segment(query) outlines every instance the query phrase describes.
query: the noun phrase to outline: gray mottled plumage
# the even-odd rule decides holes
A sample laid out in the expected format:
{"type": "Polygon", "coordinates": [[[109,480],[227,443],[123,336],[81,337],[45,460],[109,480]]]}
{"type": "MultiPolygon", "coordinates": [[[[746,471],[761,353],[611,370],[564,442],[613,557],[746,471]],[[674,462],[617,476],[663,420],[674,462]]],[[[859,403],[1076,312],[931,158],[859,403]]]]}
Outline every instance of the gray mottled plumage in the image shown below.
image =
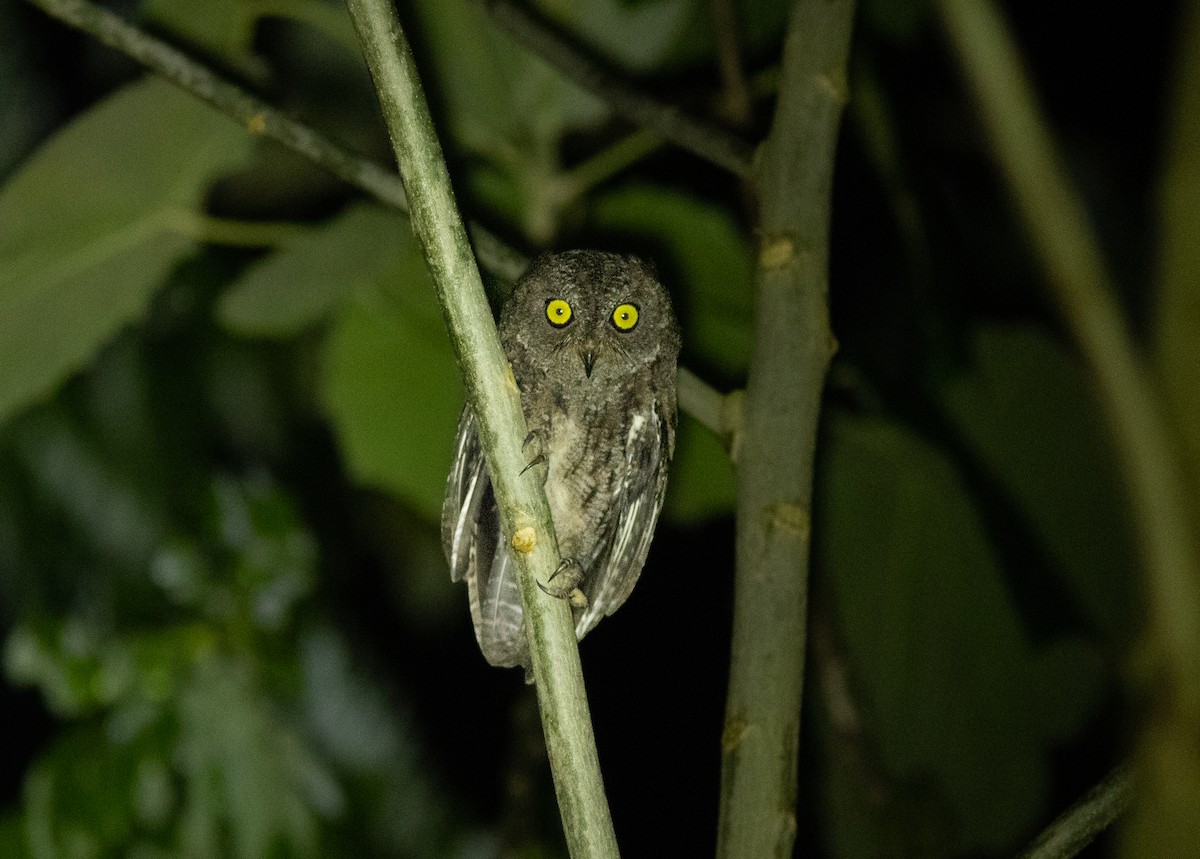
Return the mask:
{"type": "MultiPolygon", "coordinates": [[[[636,257],[590,251],[572,251],[539,257],[519,281],[503,310],[498,331],[521,392],[522,407],[530,433],[529,457],[544,459],[545,487],[562,557],[571,561],[587,606],[574,608],[577,638],[582,639],[601,619],[623,605],[640,576],[663,498],[676,427],[676,365],[681,342],[668,295],[650,268],[636,257]],[[627,304],[636,308],[636,325],[624,331],[630,317],[627,304]],[[562,304],[569,305],[570,320],[562,324],[562,304]]],[[[487,662],[499,666],[530,665],[519,588],[507,546],[499,546],[498,513],[470,409],[465,408],[460,422],[456,455],[443,510],[443,540],[453,580],[466,579],[476,636],[487,662]]]]}

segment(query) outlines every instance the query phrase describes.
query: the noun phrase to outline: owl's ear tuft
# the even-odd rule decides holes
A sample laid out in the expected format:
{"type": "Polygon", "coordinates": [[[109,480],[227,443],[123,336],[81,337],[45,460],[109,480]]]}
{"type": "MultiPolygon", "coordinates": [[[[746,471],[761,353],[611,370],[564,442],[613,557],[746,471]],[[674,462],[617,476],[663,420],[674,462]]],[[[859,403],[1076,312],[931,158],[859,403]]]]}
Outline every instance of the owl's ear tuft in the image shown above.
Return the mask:
{"type": "Polygon", "coordinates": [[[652,259],[632,254],[625,256],[628,262],[641,268],[643,272],[656,280],[659,280],[659,271],[656,262],[652,259]]]}

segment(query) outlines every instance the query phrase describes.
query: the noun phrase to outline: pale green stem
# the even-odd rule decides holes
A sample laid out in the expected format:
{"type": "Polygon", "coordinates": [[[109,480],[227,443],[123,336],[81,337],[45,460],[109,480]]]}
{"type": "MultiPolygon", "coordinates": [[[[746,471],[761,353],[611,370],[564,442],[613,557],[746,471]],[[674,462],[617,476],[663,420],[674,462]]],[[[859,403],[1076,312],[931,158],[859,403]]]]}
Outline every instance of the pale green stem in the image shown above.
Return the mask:
{"type": "Polygon", "coordinates": [[[791,857],[796,829],[797,757],[804,674],[813,463],[824,378],[836,344],[829,327],[828,290],[830,196],[839,124],[846,98],[846,67],[854,9],[853,0],[794,0],[785,44],[774,125],[755,162],[754,189],[761,206],[754,344],[735,452],[738,479],[736,572],[732,657],[726,714],[717,856],[723,859],[791,857]]]}
{"type": "Polygon", "coordinates": [[[374,82],[402,176],[409,191],[412,224],[425,254],[457,353],[499,507],[503,545],[512,547],[523,599],[524,617],[546,743],[568,847],[573,857],[612,857],[618,854],[599,767],[570,609],[565,601],[541,592],[537,582],[550,580],[560,561],[544,490],[534,471],[527,470],[522,446],[526,431],[518,390],[500,343],[472,251],[455,203],[448,173],[405,37],[390,0],[349,0],[348,4],[374,82]]]}
{"type": "Polygon", "coordinates": [[[1046,828],[1020,857],[1020,859],[1071,859],[1093,841],[1123,813],[1127,810],[1131,802],[1131,778],[1126,767],[1119,767],[1046,828]]]}
{"type": "Polygon", "coordinates": [[[563,190],[564,201],[576,198],[663,147],[666,141],[659,133],[648,129],[639,129],[563,173],[558,180],[563,190]]]}

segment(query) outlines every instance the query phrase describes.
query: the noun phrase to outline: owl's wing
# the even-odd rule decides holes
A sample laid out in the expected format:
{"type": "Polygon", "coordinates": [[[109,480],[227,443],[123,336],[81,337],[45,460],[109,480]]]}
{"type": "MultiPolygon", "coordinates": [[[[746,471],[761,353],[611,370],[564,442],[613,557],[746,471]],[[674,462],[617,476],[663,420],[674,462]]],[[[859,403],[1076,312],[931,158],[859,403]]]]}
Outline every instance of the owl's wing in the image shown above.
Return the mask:
{"type": "Polygon", "coordinates": [[[523,610],[515,569],[508,551],[498,550],[500,532],[497,507],[478,438],[473,413],[465,407],[460,419],[454,463],[448,482],[442,517],[443,544],[454,582],[465,578],[468,585],[471,615],[477,639],[484,656],[491,665],[504,667],[529,664],[527,643],[523,627],[523,610]]]}
{"type": "Polygon", "coordinates": [[[485,497],[490,494],[490,481],[479,442],[473,412],[465,406],[460,417],[453,465],[448,480],[442,515],[442,533],[443,545],[450,568],[452,581],[465,579],[471,565],[477,525],[484,506],[485,497]]]}
{"type": "Polygon", "coordinates": [[[668,412],[663,403],[656,401],[648,415],[635,417],[628,436],[624,476],[614,490],[614,507],[617,519],[611,542],[591,566],[591,573],[585,585],[589,602],[576,621],[576,637],[581,640],[601,619],[617,610],[629,596],[637,582],[648,552],[664,497],[668,470],[674,444],[673,408],[668,412]]]}

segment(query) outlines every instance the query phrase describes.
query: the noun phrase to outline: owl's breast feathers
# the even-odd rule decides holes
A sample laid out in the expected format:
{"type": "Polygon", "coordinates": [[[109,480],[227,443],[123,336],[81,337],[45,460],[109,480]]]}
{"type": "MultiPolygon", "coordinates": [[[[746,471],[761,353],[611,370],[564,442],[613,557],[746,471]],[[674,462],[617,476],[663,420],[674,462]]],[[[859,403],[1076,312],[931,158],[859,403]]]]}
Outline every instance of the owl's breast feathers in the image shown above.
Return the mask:
{"type": "Polygon", "coordinates": [[[528,426],[542,434],[548,469],[545,487],[561,555],[579,562],[585,577],[580,586],[588,600],[587,608],[575,611],[577,635],[580,639],[602,618],[616,611],[629,595],[640,576],[663,498],[669,461],[673,452],[676,414],[674,387],[658,387],[650,375],[634,374],[618,386],[588,392],[586,385],[570,393],[543,386],[535,396],[523,398],[528,426]]]}
{"type": "MultiPolygon", "coordinates": [[[[663,406],[645,380],[637,379],[615,391],[545,391],[543,396],[527,397],[526,424],[541,436],[548,465],[545,487],[561,555],[577,560],[591,579],[591,566],[610,542],[622,498],[653,476],[647,468],[650,450],[658,446],[658,415],[663,414],[663,406]]],[[[673,426],[666,428],[673,440],[673,426]]],[[[585,580],[584,593],[591,596],[585,580]]]]}

